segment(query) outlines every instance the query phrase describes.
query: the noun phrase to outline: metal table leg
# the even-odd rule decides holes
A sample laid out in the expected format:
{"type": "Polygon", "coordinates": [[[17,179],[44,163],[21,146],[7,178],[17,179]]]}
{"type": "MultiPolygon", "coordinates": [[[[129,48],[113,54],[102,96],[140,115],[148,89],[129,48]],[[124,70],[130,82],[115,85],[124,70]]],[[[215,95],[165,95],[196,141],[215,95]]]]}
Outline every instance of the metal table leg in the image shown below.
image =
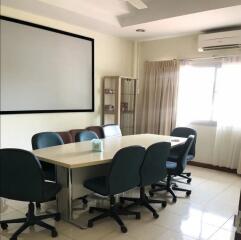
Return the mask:
{"type": "Polygon", "coordinates": [[[82,229],[86,229],[87,227],[83,225],[85,224],[80,224],[78,221],[73,219],[72,202],[72,169],[66,168],[59,166],[56,167],[57,178],[57,182],[61,184],[62,188],[60,192],[57,195],[57,206],[58,210],[61,214],[62,219],[82,229]]]}

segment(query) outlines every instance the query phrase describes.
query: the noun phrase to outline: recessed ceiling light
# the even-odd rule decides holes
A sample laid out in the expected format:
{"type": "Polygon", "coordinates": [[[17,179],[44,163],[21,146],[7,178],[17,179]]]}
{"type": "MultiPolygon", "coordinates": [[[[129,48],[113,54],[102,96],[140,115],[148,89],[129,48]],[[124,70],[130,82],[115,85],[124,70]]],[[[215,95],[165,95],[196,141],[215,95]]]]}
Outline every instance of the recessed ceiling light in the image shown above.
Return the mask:
{"type": "Polygon", "coordinates": [[[143,29],[136,29],[136,32],[145,32],[147,30],[143,29]]]}

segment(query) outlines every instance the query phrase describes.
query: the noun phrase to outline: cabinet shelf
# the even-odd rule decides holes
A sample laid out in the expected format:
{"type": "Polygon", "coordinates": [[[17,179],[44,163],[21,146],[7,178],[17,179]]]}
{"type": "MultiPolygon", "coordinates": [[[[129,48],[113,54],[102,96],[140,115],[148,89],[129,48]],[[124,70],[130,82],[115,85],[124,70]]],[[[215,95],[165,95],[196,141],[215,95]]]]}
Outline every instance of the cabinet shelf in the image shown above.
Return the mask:
{"type": "Polygon", "coordinates": [[[123,111],[121,111],[121,113],[126,114],[133,114],[135,112],[132,110],[125,111],[127,110],[123,111]]]}
{"type": "Polygon", "coordinates": [[[135,93],[121,93],[122,96],[135,96],[135,93]]]}
{"type": "Polygon", "coordinates": [[[115,114],[115,111],[106,111],[105,109],[104,113],[107,114],[115,114]]]}

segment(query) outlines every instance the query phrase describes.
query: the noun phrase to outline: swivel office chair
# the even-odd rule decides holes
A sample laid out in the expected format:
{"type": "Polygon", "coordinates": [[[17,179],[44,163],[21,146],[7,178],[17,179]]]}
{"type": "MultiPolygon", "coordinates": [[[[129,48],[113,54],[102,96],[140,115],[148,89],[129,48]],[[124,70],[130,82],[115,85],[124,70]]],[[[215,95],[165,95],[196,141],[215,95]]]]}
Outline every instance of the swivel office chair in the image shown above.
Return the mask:
{"type": "MultiPolygon", "coordinates": [[[[31,141],[32,143],[32,148],[33,150],[50,147],[65,144],[60,136],[60,135],[54,132],[42,132],[34,135],[33,136],[31,141]]],[[[56,178],[55,165],[42,161],[40,161],[45,177],[47,180],[56,181],[56,178]]]]}
{"type": "MultiPolygon", "coordinates": [[[[85,131],[80,132],[75,135],[75,142],[80,142],[87,141],[95,139],[98,139],[98,137],[96,133],[92,131],[88,130],[83,130],[85,131]]],[[[88,200],[87,199],[88,195],[84,195],[79,198],[84,204],[88,204],[88,200]]]]}
{"type": "Polygon", "coordinates": [[[79,142],[92,140],[93,139],[97,139],[99,138],[95,132],[89,130],[85,130],[81,132],[80,132],[75,135],[75,142],[79,142]]]}
{"type": "Polygon", "coordinates": [[[154,208],[149,204],[152,203],[161,204],[164,209],[166,206],[166,201],[162,200],[152,199],[148,198],[145,192],[145,187],[149,185],[154,184],[166,178],[167,174],[166,165],[166,161],[168,157],[170,150],[171,144],[168,142],[159,142],[161,143],[156,143],[148,147],[146,151],[143,163],[140,169],[140,175],[141,179],[140,184],[140,198],[124,197],[120,198],[121,202],[128,201],[135,202],[126,207],[129,208],[136,205],[141,205],[149,209],[152,213],[154,218],[158,218],[159,216],[154,208]]]}
{"type": "Polygon", "coordinates": [[[34,206],[33,202],[46,202],[54,198],[61,188],[61,186],[54,182],[46,181],[43,174],[39,160],[30,152],[24,150],[18,149],[0,149],[0,197],[6,198],[14,200],[23,201],[29,202],[28,211],[25,218],[6,220],[0,220],[1,228],[4,230],[8,228],[8,224],[13,223],[24,223],[12,236],[9,240],[17,240],[17,237],[27,228],[34,225],[38,225],[51,231],[52,237],[57,237],[58,233],[54,227],[42,221],[43,219],[53,218],[57,221],[61,220],[60,219],[60,213],[54,213],[38,216],[34,215],[34,206]]]}
{"type": "Polygon", "coordinates": [[[104,136],[103,127],[101,126],[90,126],[85,129],[91,131],[95,132],[100,139],[104,138],[104,136]]]}
{"type": "Polygon", "coordinates": [[[188,196],[191,194],[191,190],[181,188],[177,186],[176,185],[176,184],[172,182],[172,178],[176,176],[179,176],[184,170],[186,166],[187,162],[187,157],[194,140],[194,136],[190,135],[186,141],[184,145],[182,145],[182,150],[176,162],[169,161],[169,158],[167,162],[166,161],[167,174],[168,172],[166,185],[160,184],[161,183],[152,184],[153,189],[149,191],[150,196],[153,196],[155,192],[157,192],[165,190],[171,194],[173,198],[173,202],[176,202],[177,198],[173,190],[186,192],[186,196],[188,196]]]}
{"type": "Polygon", "coordinates": [[[88,227],[93,227],[94,222],[101,219],[108,217],[112,217],[120,226],[123,233],[127,233],[127,229],[119,215],[134,215],[138,219],[140,219],[140,212],[135,212],[129,211],[123,208],[119,208],[117,202],[116,204],[115,195],[122,193],[136,187],[140,184],[140,177],[139,170],[144,158],[145,150],[143,147],[137,146],[131,146],[122,149],[117,152],[113,158],[111,164],[109,172],[106,176],[102,176],[89,179],[84,182],[84,186],[88,189],[94,192],[104,196],[108,196],[110,200],[110,207],[109,209],[90,207],[89,212],[98,211],[102,213],[102,214],[89,220],[88,223],[88,227]]]}
{"type": "Polygon", "coordinates": [[[116,137],[120,136],[118,137],[122,136],[121,130],[119,126],[120,125],[112,124],[107,124],[109,125],[104,125],[103,128],[104,136],[105,138],[112,137],[116,137]]]}
{"type": "MultiPolygon", "coordinates": [[[[181,137],[188,138],[189,135],[193,135],[194,136],[194,140],[189,152],[188,153],[187,158],[187,162],[192,161],[195,157],[195,151],[196,145],[197,133],[195,129],[184,127],[178,127],[172,130],[171,136],[181,137]]],[[[181,146],[177,146],[172,149],[171,148],[170,157],[170,161],[177,161],[178,157],[182,150],[182,148],[181,146]]],[[[189,172],[184,172],[178,176],[187,179],[187,183],[190,183],[192,179],[191,178],[191,173],[189,172]]]]}
{"type": "MultiPolygon", "coordinates": [[[[64,143],[62,139],[58,133],[52,132],[43,132],[33,135],[31,142],[32,142],[32,148],[33,150],[50,147],[64,144],[64,143]]],[[[44,175],[46,180],[55,181],[56,181],[56,172],[55,165],[50,163],[45,162],[40,160],[40,161],[44,175]]],[[[37,208],[41,208],[41,204],[38,202],[37,201],[36,206],[37,208]]]]}

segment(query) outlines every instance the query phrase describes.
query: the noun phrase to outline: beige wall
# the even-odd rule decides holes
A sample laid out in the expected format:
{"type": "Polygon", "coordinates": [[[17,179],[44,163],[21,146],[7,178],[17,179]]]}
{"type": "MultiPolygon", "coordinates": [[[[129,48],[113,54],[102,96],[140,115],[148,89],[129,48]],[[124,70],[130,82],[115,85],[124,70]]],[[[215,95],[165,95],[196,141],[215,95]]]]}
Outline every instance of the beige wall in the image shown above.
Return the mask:
{"type": "MultiPolygon", "coordinates": [[[[142,93],[142,88],[144,69],[144,62],[147,61],[170,60],[171,59],[181,59],[209,57],[217,56],[241,54],[241,50],[223,50],[213,51],[200,53],[196,50],[198,49],[197,42],[197,35],[191,35],[187,36],[166,39],[149,41],[141,42],[139,44],[139,71],[138,73],[140,81],[139,88],[140,86],[140,93],[142,93]]],[[[212,164],[212,158],[211,160],[213,146],[215,141],[216,127],[210,125],[206,125],[197,124],[191,126],[196,129],[198,133],[196,157],[195,161],[212,164]]],[[[142,97],[142,94],[138,95],[142,97]]],[[[141,119],[140,117],[137,119],[141,119]]],[[[141,108],[141,106],[138,107],[141,108]]]]}
{"type": "Polygon", "coordinates": [[[119,75],[132,76],[133,66],[133,57],[134,45],[132,41],[110,36],[61,22],[20,11],[5,7],[1,7],[1,14],[7,16],[24,20],[79,34],[90,37],[95,39],[95,113],[65,113],[39,114],[5,115],[0,116],[1,130],[1,147],[15,147],[27,149],[31,149],[31,136],[36,133],[42,131],[62,131],[75,128],[84,128],[90,125],[97,125],[101,124],[101,80],[104,75],[119,75]]]}
{"type": "Polygon", "coordinates": [[[237,54],[241,54],[241,50],[234,49],[228,50],[220,50],[204,52],[197,52],[198,46],[198,36],[196,33],[195,35],[191,35],[180,37],[149,41],[139,42],[139,78],[141,83],[143,79],[144,67],[144,62],[147,61],[170,60],[171,59],[180,59],[210,57],[237,54]]]}

